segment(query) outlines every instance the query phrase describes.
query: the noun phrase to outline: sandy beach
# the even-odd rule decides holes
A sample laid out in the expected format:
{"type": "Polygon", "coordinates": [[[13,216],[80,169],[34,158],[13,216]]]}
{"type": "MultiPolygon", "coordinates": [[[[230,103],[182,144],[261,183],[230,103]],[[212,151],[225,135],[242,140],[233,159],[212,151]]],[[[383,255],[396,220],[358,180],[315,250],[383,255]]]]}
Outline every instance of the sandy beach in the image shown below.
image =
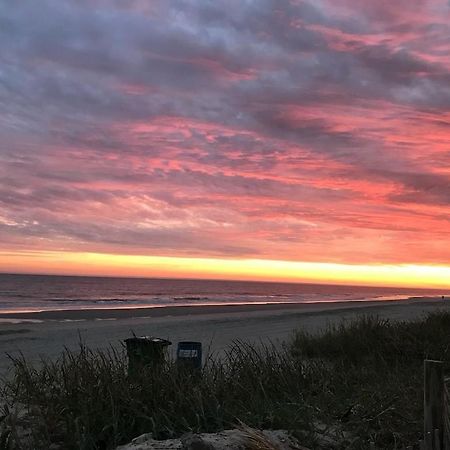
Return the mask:
{"type": "Polygon", "coordinates": [[[10,364],[7,355],[17,355],[21,352],[29,361],[36,361],[42,357],[55,359],[65,347],[75,350],[81,338],[90,348],[106,348],[110,346],[119,347],[124,338],[130,337],[133,331],[136,335],[151,335],[168,339],[173,342],[172,351],[176,348],[176,342],[183,340],[202,341],[206,353],[221,353],[235,340],[257,343],[262,342],[272,342],[277,345],[288,339],[295,329],[302,328],[312,332],[319,330],[331,322],[349,318],[363,314],[377,315],[394,320],[409,320],[438,309],[450,310],[450,300],[438,298],[415,298],[400,301],[357,302],[290,304],[170,307],[134,309],[97,309],[70,311],[51,311],[31,313],[0,314],[0,375],[6,375],[10,364]]]}

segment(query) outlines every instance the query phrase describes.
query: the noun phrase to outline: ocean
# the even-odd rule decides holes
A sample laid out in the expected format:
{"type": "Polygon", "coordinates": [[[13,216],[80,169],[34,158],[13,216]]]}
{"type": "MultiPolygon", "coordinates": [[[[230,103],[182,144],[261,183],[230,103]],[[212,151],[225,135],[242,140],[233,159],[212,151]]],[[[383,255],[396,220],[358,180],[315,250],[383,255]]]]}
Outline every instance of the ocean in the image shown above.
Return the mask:
{"type": "Polygon", "coordinates": [[[0,274],[0,313],[16,312],[30,312],[64,310],[109,309],[155,307],[197,305],[298,303],[399,300],[417,296],[449,295],[448,293],[433,289],[414,289],[290,283],[206,280],[121,278],[0,274]]]}

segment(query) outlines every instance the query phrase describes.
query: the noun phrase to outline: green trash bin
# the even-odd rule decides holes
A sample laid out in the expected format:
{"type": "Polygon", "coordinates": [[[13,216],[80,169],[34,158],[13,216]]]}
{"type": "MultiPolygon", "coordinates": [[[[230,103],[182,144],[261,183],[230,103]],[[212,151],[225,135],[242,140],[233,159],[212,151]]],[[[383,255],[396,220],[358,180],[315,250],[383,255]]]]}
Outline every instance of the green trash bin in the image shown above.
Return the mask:
{"type": "Polygon", "coordinates": [[[145,367],[148,367],[156,369],[162,367],[167,357],[167,347],[171,345],[171,342],[165,339],[149,336],[134,337],[125,339],[129,364],[128,365],[128,374],[133,375],[139,373],[139,371],[145,367]]]}

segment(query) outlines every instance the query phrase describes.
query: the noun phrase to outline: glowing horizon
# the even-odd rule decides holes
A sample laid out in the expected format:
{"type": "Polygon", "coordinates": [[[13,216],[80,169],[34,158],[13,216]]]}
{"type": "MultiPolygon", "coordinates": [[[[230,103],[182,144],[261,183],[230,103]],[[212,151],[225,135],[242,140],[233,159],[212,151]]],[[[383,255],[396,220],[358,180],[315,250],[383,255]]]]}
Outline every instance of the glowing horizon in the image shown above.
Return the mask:
{"type": "Polygon", "coordinates": [[[450,289],[449,266],[404,264],[392,265],[357,265],[288,261],[246,259],[188,258],[84,253],[50,252],[13,255],[9,253],[5,255],[0,252],[0,272],[61,275],[175,278],[217,279],[232,280],[335,284],[371,286],[450,289]],[[8,263],[4,264],[7,257],[8,263]]]}

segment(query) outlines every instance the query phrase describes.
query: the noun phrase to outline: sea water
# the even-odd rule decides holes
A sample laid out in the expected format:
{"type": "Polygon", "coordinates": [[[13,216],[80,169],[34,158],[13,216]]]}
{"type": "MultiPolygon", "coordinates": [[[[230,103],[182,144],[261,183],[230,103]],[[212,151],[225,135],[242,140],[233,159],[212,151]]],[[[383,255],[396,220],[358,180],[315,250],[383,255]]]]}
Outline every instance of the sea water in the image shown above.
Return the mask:
{"type": "Polygon", "coordinates": [[[299,303],[398,300],[417,296],[424,297],[434,297],[446,294],[440,290],[372,287],[294,283],[208,280],[93,277],[33,275],[0,274],[0,313],[13,312],[28,312],[62,310],[108,309],[199,305],[299,303]]]}

